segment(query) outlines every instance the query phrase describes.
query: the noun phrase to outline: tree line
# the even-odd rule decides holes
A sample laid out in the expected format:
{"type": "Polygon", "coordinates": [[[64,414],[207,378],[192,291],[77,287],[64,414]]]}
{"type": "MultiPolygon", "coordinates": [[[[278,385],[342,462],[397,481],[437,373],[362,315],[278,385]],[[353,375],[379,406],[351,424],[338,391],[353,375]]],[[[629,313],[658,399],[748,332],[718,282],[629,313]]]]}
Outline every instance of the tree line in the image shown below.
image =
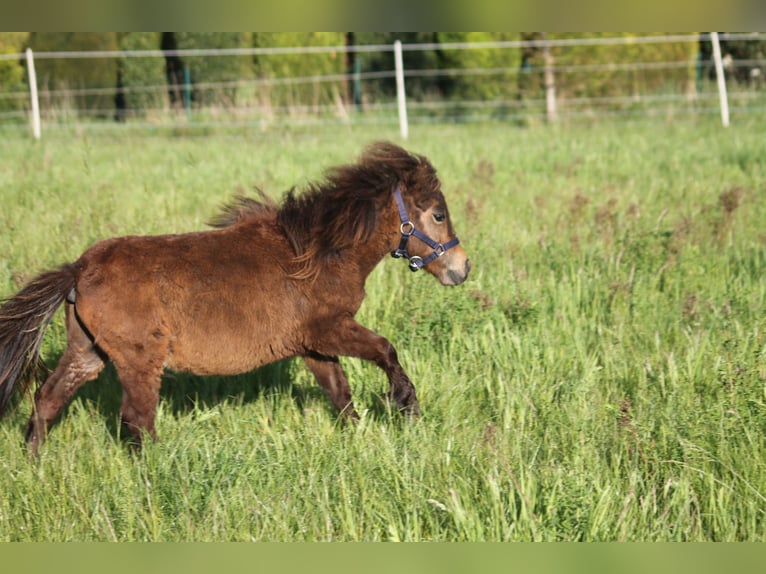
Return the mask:
{"type": "MultiPolygon", "coordinates": [[[[327,32],[303,33],[255,33],[143,32],[107,33],[18,32],[0,34],[0,53],[20,53],[29,46],[36,52],[75,51],[160,50],[309,46],[339,46],[338,52],[242,56],[182,56],[79,59],[36,59],[38,86],[49,95],[45,105],[81,110],[113,112],[126,116],[169,107],[328,105],[338,103],[363,108],[365,104],[389,98],[396,92],[393,76],[356,83],[352,75],[393,70],[392,52],[353,52],[344,47],[393,43],[397,39],[406,44],[432,44],[594,37],[632,36],[628,34],[561,34],[474,32],[353,33],[327,32]],[[323,76],[328,74],[343,78],[332,82],[258,82],[243,90],[241,81],[323,76]]],[[[592,45],[550,48],[556,71],[556,94],[562,98],[596,97],[693,89],[705,72],[701,63],[709,59],[709,42],[680,42],[649,44],[592,45]],[[608,62],[679,62],[680,66],[669,69],[639,69],[627,71],[611,69],[608,62]],[[585,72],[576,68],[589,65],[585,72]]],[[[439,48],[407,51],[403,54],[408,96],[413,99],[534,101],[544,97],[544,57],[540,48],[451,50],[439,48]],[[484,70],[478,75],[458,73],[475,69],[484,70]],[[440,71],[420,74],[423,70],[440,71]]],[[[24,90],[27,81],[24,61],[4,60],[0,62],[0,93],[24,90]]],[[[764,41],[724,43],[723,50],[737,60],[763,58],[764,41]]],[[[27,105],[25,100],[2,98],[0,106],[5,109],[27,105]]],[[[743,81],[752,80],[753,72],[737,72],[743,81]]]]}

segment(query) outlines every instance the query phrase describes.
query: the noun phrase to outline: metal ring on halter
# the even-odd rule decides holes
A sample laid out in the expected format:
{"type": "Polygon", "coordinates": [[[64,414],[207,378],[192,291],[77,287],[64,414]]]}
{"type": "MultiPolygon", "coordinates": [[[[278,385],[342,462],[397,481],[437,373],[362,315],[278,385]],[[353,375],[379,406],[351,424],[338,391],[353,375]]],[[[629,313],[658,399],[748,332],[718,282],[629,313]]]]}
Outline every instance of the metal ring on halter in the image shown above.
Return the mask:
{"type": "Polygon", "coordinates": [[[423,265],[423,261],[421,257],[417,256],[411,256],[409,259],[409,267],[411,271],[415,272],[419,270],[423,265]]]}
{"type": "Polygon", "coordinates": [[[446,250],[443,245],[443,244],[439,243],[434,249],[434,253],[435,253],[437,257],[441,257],[446,251],[446,250]]]}
{"type": "Polygon", "coordinates": [[[415,231],[415,224],[410,221],[403,221],[400,226],[400,231],[403,236],[408,237],[412,235],[415,231]],[[405,231],[406,226],[409,226],[409,230],[405,231]]]}

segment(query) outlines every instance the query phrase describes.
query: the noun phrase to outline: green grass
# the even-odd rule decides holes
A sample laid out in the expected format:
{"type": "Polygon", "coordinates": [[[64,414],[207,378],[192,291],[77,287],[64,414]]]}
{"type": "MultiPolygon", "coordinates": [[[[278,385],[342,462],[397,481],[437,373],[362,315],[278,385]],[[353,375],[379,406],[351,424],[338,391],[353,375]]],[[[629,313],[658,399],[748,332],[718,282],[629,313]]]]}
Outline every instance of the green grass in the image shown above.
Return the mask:
{"type": "MultiPolygon", "coordinates": [[[[21,435],[32,404],[27,398],[0,425],[0,540],[203,540],[576,540],[766,540],[766,148],[762,120],[739,119],[726,131],[712,119],[696,122],[648,121],[519,129],[507,124],[417,127],[406,146],[428,156],[439,170],[458,234],[475,267],[464,286],[447,290],[426,274],[411,274],[402,262],[386,259],[370,277],[359,320],[392,340],[419,393],[424,417],[412,424],[389,412],[384,375],[374,367],[352,359],[343,360],[363,420],[355,427],[343,427],[302,364],[288,362],[235,378],[203,378],[169,374],[164,382],[157,423],[160,440],[134,455],[118,434],[119,385],[111,368],[81,391],[54,428],[37,461],[29,458],[21,435]]],[[[74,258],[96,240],[114,235],[198,230],[226,199],[257,184],[273,195],[321,176],[324,167],[353,160],[370,139],[396,138],[395,132],[355,128],[302,134],[213,133],[203,137],[59,131],[35,143],[17,135],[0,139],[0,295],[10,295],[36,272],[74,258]]],[[[64,329],[59,316],[46,337],[44,356],[53,363],[63,349],[64,329]]]]}

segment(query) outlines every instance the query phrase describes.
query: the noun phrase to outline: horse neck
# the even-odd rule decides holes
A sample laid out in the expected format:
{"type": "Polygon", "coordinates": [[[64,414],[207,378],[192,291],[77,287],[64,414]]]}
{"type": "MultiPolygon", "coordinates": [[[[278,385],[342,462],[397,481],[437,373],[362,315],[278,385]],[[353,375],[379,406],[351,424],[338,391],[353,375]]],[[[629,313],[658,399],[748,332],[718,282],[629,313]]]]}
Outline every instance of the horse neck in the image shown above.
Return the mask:
{"type": "Polygon", "coordinates": [[[370,274],[383,258],[389,255],[395,249],[399,239],[399,232],[398,213],[390,213],[382,217],[371,239],[357,246],[353,250],[353,256],[350,252],[349,257],[354,257],[355,263],[354,267],[357,269],[361,276],[362,282],[370,274]]]}

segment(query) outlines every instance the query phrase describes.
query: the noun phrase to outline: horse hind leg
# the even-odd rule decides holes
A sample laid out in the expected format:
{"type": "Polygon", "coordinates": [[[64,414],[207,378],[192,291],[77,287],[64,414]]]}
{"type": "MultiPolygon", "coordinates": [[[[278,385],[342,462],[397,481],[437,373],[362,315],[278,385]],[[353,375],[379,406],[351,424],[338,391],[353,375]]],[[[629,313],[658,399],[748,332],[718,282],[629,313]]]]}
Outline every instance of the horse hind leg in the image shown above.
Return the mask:
{"type": "Polygon", "coordinates": [[[157,365],[147,364],[144,359],[137,358],[129,362],[114,360],[115,365],[122,387],[122,401],[120,409],[120,416],[123,427],[131,434],[133,439],[132,444],[140,449],[144,435],[148,434],[153,441],[157,439],[155,421],[163,368],[161,363],[157,365]]]}
{"type": "Polygon", "coordinates": [[[28,423],[25,436],[32,452],[36,454],[40,445],[44,440],[53,422],[78,389],[85,383],[96,378],[105,365],[104,359],[88,334],[79,323],[72,305],[66,304],[67,346],[56,368],[36,392],[33,410],[28,423]]]}

